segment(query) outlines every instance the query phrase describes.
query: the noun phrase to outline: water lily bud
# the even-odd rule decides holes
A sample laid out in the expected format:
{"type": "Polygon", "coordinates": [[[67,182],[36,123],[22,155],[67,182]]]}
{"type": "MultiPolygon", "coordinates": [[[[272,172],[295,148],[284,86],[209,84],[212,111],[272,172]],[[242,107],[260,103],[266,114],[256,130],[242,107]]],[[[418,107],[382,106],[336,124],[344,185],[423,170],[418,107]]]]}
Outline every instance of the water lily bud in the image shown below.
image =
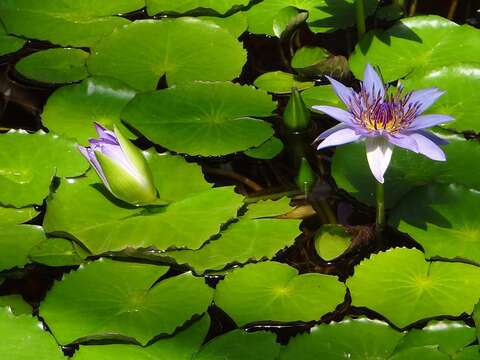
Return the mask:
{"type": "Polygon", "coordinates": [[[305,104],[302,98],[300,93],[297,88],[292,88],[292,92],[290,98],[286,107],[283,115],[284,123],[287,128],[291,130],[297,131],[306,129],[310,124],[310,113],[305,104]]]}
{"type": "Polygon", "coordinates": [[[297,177],[295,179],[297,186],[306,194],[308,194],[315,183],[316,179],[316,175],[305,157],[304,156],[301,160],[300,166],[297,177]]]}
{"type": "Polygon", "coordinates": [[[95,124],[99,139],[89,139],[90,146],[86,147],[78,146],[80,151],[90,163],[97,173],[103,183],[115,197],[128,203],[135,205],[144,205],[154,203],[157,198],[157,193],[153,181],[153,176],[149,167],[141,151],[137,148],[114,126],[114,133],[106,129],[97,123],[95,124]]]}

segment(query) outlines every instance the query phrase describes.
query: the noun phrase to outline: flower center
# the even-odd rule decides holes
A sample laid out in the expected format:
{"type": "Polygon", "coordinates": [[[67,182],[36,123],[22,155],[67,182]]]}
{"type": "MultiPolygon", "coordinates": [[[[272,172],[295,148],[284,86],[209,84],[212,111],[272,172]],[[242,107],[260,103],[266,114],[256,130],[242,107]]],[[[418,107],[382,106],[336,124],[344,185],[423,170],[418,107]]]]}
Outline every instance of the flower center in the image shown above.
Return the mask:
{"type": "Polygon", "coordinates": [[[379,91],[377,94],[372,94],[362,86],[361,91],[351,98],[349,109],[357,123],[365,129],[369,131],[386,131],[392,133],[397,132],[408,127],[417,116],[419,112],[419,105],[410,101],[412,93],[402,94],[402,89],[400,86],[395,93],[387,94],[383,96],[379,91]]]}

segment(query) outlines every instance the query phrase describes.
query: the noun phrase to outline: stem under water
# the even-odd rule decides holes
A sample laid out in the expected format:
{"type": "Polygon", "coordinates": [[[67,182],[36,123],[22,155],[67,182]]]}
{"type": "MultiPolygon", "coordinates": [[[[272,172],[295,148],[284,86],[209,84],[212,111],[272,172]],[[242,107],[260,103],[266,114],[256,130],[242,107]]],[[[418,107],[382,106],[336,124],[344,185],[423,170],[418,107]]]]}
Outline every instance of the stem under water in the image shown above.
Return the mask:
{"type": "Polygon", "coordinates": [[[384,188],[384,184],[376,181],[376,217],[375,230],[377,237],[377,239],[381,239],[385,226],[385,211],[384,188]]]}
{"type": "Polygon", "coordinates": [[[355,11],[356,17],[357,31],[358,39],[360,39],[366,31],[365,16],[364,4],[364,0],[355,0],[355,11]]]}

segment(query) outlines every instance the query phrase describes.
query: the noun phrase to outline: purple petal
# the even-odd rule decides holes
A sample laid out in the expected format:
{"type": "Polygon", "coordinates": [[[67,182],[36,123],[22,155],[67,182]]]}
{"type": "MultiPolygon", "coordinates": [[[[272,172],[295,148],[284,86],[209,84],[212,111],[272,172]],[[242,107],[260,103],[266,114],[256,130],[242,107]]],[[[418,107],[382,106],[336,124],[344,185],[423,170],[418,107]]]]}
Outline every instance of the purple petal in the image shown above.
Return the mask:
{"type": "Polygon", "coordinates": [[[442,96],[445,92],[440,90],[436,88],[430,88],[414,91],[410,94],[410,98],[407,103],[407,107],[409,105],[414,106],[414,105],[418,106],[417,114],[421,114],[425,111],[442,96]]]}
{"type": "Polygon", "coordinates": [[[365,142],[366,144],[367,160],[372,173],[378,182],[384,183],[384,175],[389,165],[391,159],[393,146],[383,137],[378,137],[376,138],[367,138],[365,142]]]}
{"type": "Polygon", "coordinates": [[[316,149],[319,150],[324,148],[343,144],[352,142],[357,140],[361,138],[362,136],[356,133],[356,131],[352,129],[347,127],[348,128],[341,129],[329,135],[316,149]]]}
{"type": "Polygon", "coordinates": [[[414,119],[408,130],[416,130],[428,128],[444,123],[454,120],[454,118],[450,116],[446,115],[438,114],[432,114],[428,115],[421,115],[414,119]]]}
{"type": "Polygon", "coordinates": [[[428,131],[424,130],[415,131],[427,138],[433,142],[437,145],[446,145],[450,142],[428,131]]]}
{"type": "Polygon", "coordinates": [[[330,116],[338,121],[348,124],[352,124],[353,120],[352,114],[342,109],[336,107],[328,106],[313,106],[312,108],[316,110],[320,111],[330,116]]]}
{"type": "Polygon", "coordinates": [[[98,161],[92,148],[88,147],[83,147],[78,145],[77,147],[83,156],[88,160],[90,164],[94,169],[97,173],[106,187],[110,189],[108,183],[101,167],[98,161]]]}
{"type": "Polygon", "coordinates": [[[120,165],[129,173],[134,176],[137,172],[137,171],[128,160],[120,146],[112,144],[107,141],[92,139],[89,140],[93,152],[98,151],[102,153],[106,156],[120,165]]]}
{"type": "Polygon", "coordinates": [[[417,144],[415,140],[411,135],[412,134],[396,134],[394,135],[388,135],[387,138],[389,142],[399,147],[412,151],[416,153],[418,152],[418,148],[417,144]]]}
{"type": "Polygon", "coordinates": [[[315,139],[313,143],[315,143],[326,138],[333,133],[337,131],[349,127],[343,123],[340,123],[323,132],[315,139]]]}
{"type": "Polygon", "coordinates": [[[363,84],[366,91],[368,91],[371,96],[375,98],[378,96],[385,97],[385,88],[383,82],[380,77],[371,65],[367,64],[364,71],[363,84]]]}
{"type": "Polygon", "coordinates": [[[419,133],[412,133],[410,136],[415,139],[418,147],[418,152],[424,155],[433,160],[440,161],[445,161],[446,157],[444,153],[441,148],[432,141],[426,137],[419,133]]]}
{"type": "Polygon", "coordinates": [[[112,143],[117,144],[118,144],[118,142],[114,133],[108,130],[100,124],[96,122],[95,121],[94,125],[97,133],[101,140],[106,140],[112,143]]]}
{"type": "Polygon", "coordinates": [[[353,89],[349,87],[347,87],[338,81],[328,76],[325,77],[330,81],[333,89],[337,95],[347,107],[350,106],[350,100],[353,96],[355,93],[353,89]]]}

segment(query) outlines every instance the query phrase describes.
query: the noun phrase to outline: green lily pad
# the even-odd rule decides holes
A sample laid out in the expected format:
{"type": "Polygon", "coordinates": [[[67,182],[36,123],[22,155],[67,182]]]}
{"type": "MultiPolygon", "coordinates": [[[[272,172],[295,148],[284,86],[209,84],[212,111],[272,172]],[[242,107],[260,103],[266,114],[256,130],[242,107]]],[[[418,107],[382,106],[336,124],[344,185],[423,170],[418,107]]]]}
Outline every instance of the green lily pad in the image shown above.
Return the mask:
{"type": "Polygon", "coordinates": [[[140,131],[151,140],[171,150],[192,155],[214,156],[227,154],[257,146],[269,139],[273,134],[273,129],[269,123],[248,116],[270,116],[276,105],[266,93],[249,86],[242,86],[230,83],[198,83],[175,87],[150,93],[137,95],[126,108],[122,115],[125,120],[140,131]]]}
{"type": "MultiPolygon", "coordinates": [[[[461,136],[436,134],[451,142],[447,145],[442,147],[446,155],[447,161],[443,162],[432,161],[424,156],[398,147],[394,149],[392,159],[385,176],[385,194],[387,207],[391,207],[413,188],[434,182],[445,183],[459,183],[471,188],[480,189],[480,169],[477,165],[480,161],[480,147],[476,141],[467,141],[461,136]]],[[[368,167],[365,150],[365,145],[361,142],[338,147],[332,161],[332,174],[338,186],[342,188],[361,201],[370,205],[375,204],[375,180],[368,167]]]]}
{"type": "Polygon", "coordinates": [[[334,92],[331,85],[323,85],[321,86],[316,86],[306,90],[301,93],[302,98],[309,109],[316,105],[327,105],[337,107],[345,108],[345,106],[334,92]]]}
{"type": "Polygon", "coordinates": [[[246,16],[244,12],[239,12],[227,17],[205,16],[197,17],[200,19],[210,21],[227,30],[236,38],[239,38],[247,29],[248,25],[246,16]]]}
{"type": "Polygon", "coordinates": [[[317,47],[308,47],[306,46],[299,49],[295,54],[292,59],[291,64],[293,68],[297,69],[301,69],[310,67],[315,65],[327,59],[329,55],[323,48],[317,47]]]}
{"type": "Polygon", "coordinates": [[[168,267],[115,261],[102,259],[80,267],[79,270],[65,275],[62,281],[55,284],[41,305],[40,312],[59,343],[66,344],[92,338],[107,338],[122,336],[135,339],[143,345],[155,336],[163,334],[170,334],[194,315],[203,313],[211,303],[213,290],[207,286],[202,278],[195,278],[189,272],[156,283],[157,279],[168,271],[168,267]]]}
{"type": "Polygon", "coordinates": [[[89,47],[93,45],[116,28],[129,23],[127,19],[112,15],[130,12],[144,7],[144,0],[110,0],[99,3],[93,0],[79,2],[74,0],[41,2],[34,0],[5,0],[0,3],[0,19],[4,24],[9,33],[34,39],[45,40],[64,46],[89,47]]]}
{"type": "Polygon", "coordinates": [[[472,314],[475,324],[476,328],[477,338],[478,339],[480,340],[480,300],[479,300],[474,309],[473,316],[472,314]]]}
{"type": "Polygon", "coordinates": [[[28,255],[31,249],[46,238],[42,227],[33,225],[2,225],[0,228],[0,271],[16,267],[21,267],[30,262],[28,255]]]}
{"type": "MultiPolygon", "coordinates": [[[[32,307],[25,301],[21,295],[13,294],[15,295],[8,295],[0,296],[0,307],[9,307],[12,313],[17,316],[25,314],[32,315],[32,307]]],[[[0,309],[1,313],[4,309],[0,309]]]]}
{"type": "Polygon", "coordinates": [[[455,121],[442,125],[442,127],[458,131],[471,131],[480,132],[480,124],[477,118],[480,108],[480,95],[477,90],[480,84],[480,64],[472,65],[455,65],[429,70],[422,74],[408,79],[404,83],[406,89],[410,90],[433,87],[436,87],[447,92],[427,111],[430,113],[441,113],[450,115],[454,117],[455,121]]]}
{"type": "Polygon", "coordinates": [[[449,356],[439,351],[436,346],[427,346],[423,347],[415,347],[406,349],[400,352],[394,354],[389,360],[410,360],[414,359],[431,360],[447,360],[451,359],[449,356]]]}
{"type": "Polygon", "coordinates": [[[475,329],[468,326],[462,322],[450,321],[432,321],[427,326],[422,329],[414,329],[408,332],[400,341],[396,348],[396,352],[413,347],[438,346],[439,351],[451,356],[452,356],[471,343],[476,339],[475,329]]]}
{"type": "Polygon", "coordinates": [[[20,208],[0,207],[0,225],[17,225],[25,222],[37,216],[39,212],[33,207],[20,208]]]}
{"type": "Polygon", "coordinates": [[[281,94],[285,94],[290,93],[293,87],[301,90],[310,88],[314,86],[314,81],[300,81],[295,78],[294,74],[288,73],[281,71],[275,71],[273,72],[268,72],[261,75],[255,80],[254,85],[260,89],[273,93],[281,94]]]}
{"type": "Polygon", "coordinates": [[[19,50],[23,47],[26,42],[26,40],[12,36],[8,35],[3,26],[4,25],[0,23],[0,56],[6,55],[15,52],[19,50]]]}
{"type": "Polygon", "coordinates": [[[229,332],[221,336],[217,337],[205,344],[193,358],[193,360],[220,360],[224,359],[233,360],[243,360],[247,359],[254,360],[276,360],[281,347],[276,341],[276,335],[270,332],[260,331],[251,333],[238,329],[229,332]]]}
{"type": "Polygon", "coordinates": [[[297,360],[322,359],[388,359],[393,352],[399,340],[402,338],[403,334],[393,329],[383,322],[362,318],[357,320],[349,319],[337,323],[325,324],[321,324],[311,329],[309,334],[298,335],[292,339],[286,347],[282,349],[279,359],[282,360],[293,359],[297,360]]]}
{"type": "Polygon", "coordinates": [[[109,78],[88,78],[79,84],[75,84],[62,87],[55,91],[48,99],[42,114],[42,122],[49,130],[67,137],[76,139],[79,143],[86,144],[88,138],[93,138],[97,136],[92,122],[97,122],[107,128],[113,128],[113,125],[119,126],[123,132],[126,132],[120,121],[120,116],[121,112],[126,105],[135,95],[135,91],[120,81],[109,78]]]}
{"type": "Polygon", "coordinates": [[[353,306],[366,307],[383,315],[394,324],[401,328],[420,320],[438,316],[458,316],[465,312],[470,314],[480,295],[480,268],[472,265],[457,263],[429,262],[425,261],[424,254],[416,249],[397,248],[384,252],[375,254],[355,267],[355,274],[347,280],[347,286],[350,290],[353,306]]]}
{"type": "Polygon", "coordinates": [[[88,165],[76,148],[74,143],[70,141],[57,136],[40,132],[35,134],[28,134],[24,132],[10,132],[0,136],[0,186],[2,190],[0,196],[0,204],[21,207],[34,204],[41,204],[44,198],[48,195],[51,182],[53,176],[79,176],[87,170],[88,165]]]}
{"type": "Polygon", "coordinates": [[[262,200],[255,203],[248,204],[248,210],[244,216],[244,218],[250,219],[254,219],[270,217],[274,217],[285,214],[294,209],[290,205],[290,198],[286,197],[283,197],[277,200],[262,200]]]}
{"type": "Polygon", "coordinates": [[[213,235],[219,231],[220,226],[235,217],[236,213],[242,202],[242,197],[234,192],[232,187],[222,187],[208,190],[163,207],[156,213],[147,213],[139,217],[139,209],[121,207],[104,195],[103,185],[98,184],[96,178],[88,177],[63,183],[48,204],[44,222],[44,226],[47,232],[57,234],[69,234],[78,240],[94,254],[98,254],[109,251],[119,251],[129,247],[136,248],[154,247],[161,250],[173,247],[184,247],[192,249],[198,248],[213,235]]]}
{"type": "Polygon", "coordinates": [[[77,253],[71,241],[61,238],[50,238],[41,242],[31,249],[28,256],[31,261],[53,267],[58,266],[64,266],[79,265],[83,262],[83,258],[77,253]]]}
{"type": "Polygon", "coordinates": [[[248,156],[252,158],[264,160],[268,160],[272,159],[281,153],[284,147],[283,142],[276,137],[273,137],[268,140],[259,146],[247,150],[243,153],[248,156]]]}
{"type": "Polygon", "coordinates": [[[428,258],[439,257],[453,259],[467,259],[480,264],[480,216],[475,210],[480,202],[480,192],[473,190],[469,190],[459,185],[432,185],[414,189],[404,197],[394,209],[389,217],[389,222],[403,232],[407,233],[416,241],[421,244],[428,258]]]}
{"type": "Polygon", "coordinates": [[[265,263],[249,264],[242,268],[236,269],[217,285],[214,302],[222,309],[240,326],[259,321],[271,321],[286,322],[319,320],[324,314],[334,310],[337,305],[343,302],[345,294],[345,285],[338,281],[337,277],[314,273],[298,275],[297,270],[285,264],[274,262],[263,262],[265,263]]]}
{"type": "Polygon", "coordinates": [[[79,81],[85,79],[88,75],[86,67],[86,60],[89,55],[86,51],[70,48],[53,48],[34,53],[20,60],[16,65],[16,70],[23,76],[40,82],[51,83],[69,83],[79,81]]]}
{"type": "Polygon", "coordinates": [[[0,308],[0,335],[2,339],[0,343],[0,353],[5,359],[26,360],[65,360],[63,353],[53,337],[47,331],[43,330],[42,324],[35,318],[29,315],[25,315],[15,316],[9,308],[0,308]]]}
{"type": "Polygon", "coordinates": [[[208,270],[220,270],[224,268],[229,264],[236,263],[242,264],[251,261],[256,261],[273,258],[276,253],[288,246],[292,245],[298,235],[300,235],[299,225],[301,221],[297,220],[257,219],[252,220],[242,219],[240,221],[229,226],[226,230],[221,233],[219,238],[211,241],[198,250],[182,250],[165,253],[165,255],[174,258],[178,264],[188,264],[197,273],[203,273],[208,270]]]}
{"type": "MultiPolygon", "coordinates": [[[[265,0],[255,5],[247,12],[249,27],[249,31],[256,34],[261,34],[274,35],[273,30],[273,21],[276,14],[283,8],[292,6],[302,10],[308,11],[309,15],[307,23],[312,31],[317,32],[325,32],[348,27],[355,24],[355,11],[354,0],[335,1],[321,0],[265,0]]],[[[372,15],[378,5],[378,0],[365,0],[365,16],[372,15]]]]}
{"type": "Polygon", "coordinates": [[[234,8],[248,5],[249,0],[178,0],[174,2],[167,0],[146,0],[148,14],[151,16],[161,13],[178,13],[182,14],[196,10],[213,10],[220,14],[223,14],[234,8]]]}
{"type": "Polygon", "coordinates": [[[303,11],[291,6],[280,9],[276,14],[273,19],[273,34],[281,39],[287,39],[301,24],[305,22],[308,17],[308,12],[303,11]]]}
{"type": "Polygon", "coordinates": [[[89,71],[92,75],[110,76],[123,81],[134,88],[143,91],[154,90],[161,77],[165,74],[168,85],[186,83],[196,80],[220,81],[233,79],[239,75],[246,59],[246,53],[241,44],[226,30],[221,27],[210,22],[192,18],[179,18],[179,19],[147,20],[137,21],[118,29],[97,45],[87,63],[89,71]]]}
{"type": "Polygon", "coordinates": [[[361,39],[349,61],[352,72],[359,79],[363,78],[363,71],[367,63],[380,67],[383,79],[387,82],[408,76],[415,77],[427,68],[435,68],[448,65],[456,65],[460,62],[477,62],[480,57],[480,35],[476,29],[468,25],[460,26],[453,22],[435,15],[411,17],[403,19],[390,28],[384,31],[373,31],[368,33],[361,39]]]}
{"type": "Polygon", "coordinates": [[[480,352],[480,346],[478,345],[474,345],[476,346],[471,346],[466,348],[461,352],[453,357],[452,359],[455,360],[476,360],[479,358],[480,352]]]}
{"type": "Polygon", "coordinates": [[[207,334],[210,324],[210,319],[208,315],[205,315],[198,321],[171,337],[161,339],[146,347],[142,347],[131,344],[116,344],[89,346],[81,346],[73,358],[76,360],[96,360],[100,359],[105,360],[153,360],[191,360],[193,355],[198,351],[207,334]]]}
{"type": "Polygon", "coordinates": [[[344,227],[338,225],[326,224],[321,227],[319,231],[315,236],[315,248],[319,256],[323,259],[327,261],[333,260],[341,255],[348,249],[351,244],[352,240],[352,236],[348,233],[344,227]]]}

